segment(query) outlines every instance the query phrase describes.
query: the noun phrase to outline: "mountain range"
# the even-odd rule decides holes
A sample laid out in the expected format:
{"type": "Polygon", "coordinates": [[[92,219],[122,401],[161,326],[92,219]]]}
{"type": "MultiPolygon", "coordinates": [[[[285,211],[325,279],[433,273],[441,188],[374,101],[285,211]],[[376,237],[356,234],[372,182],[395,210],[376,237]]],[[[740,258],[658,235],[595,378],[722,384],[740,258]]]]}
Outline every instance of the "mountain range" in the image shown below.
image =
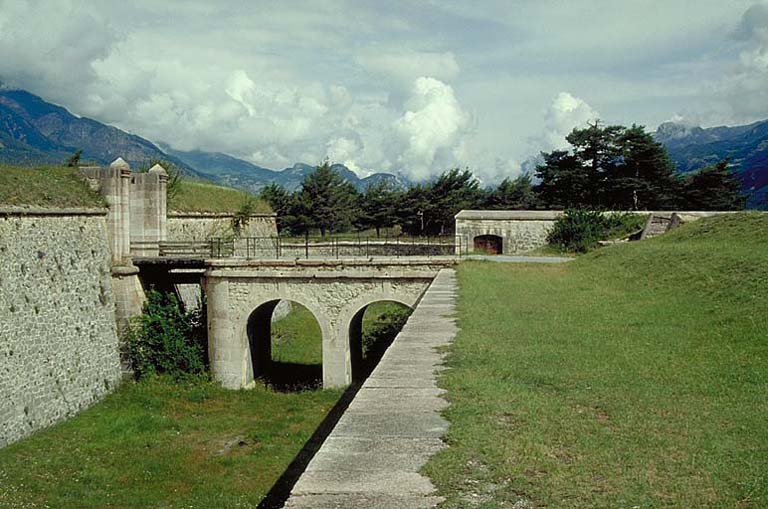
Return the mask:
{"type": "MultiPolygon", "coordinates": [[[[315,166],[302,163],[280,170],[267,169],[223,153],[200,151],[180,151],[164,144],[155,144],[141,137],[91,119],[74,115],[64,108],[50,103],[27,91],[3,89],[0,83],[0,163],[19,165],[46,164],[61,164],[77,150],[82,149],[82,159],[100,164],[106,164],[121,156],[136,168],[153,160],[165,160],[175,165],[184,173],[193,177],[254,192],[271,183],[276,183],[290,190],[298,188],[305,177],[314,170],[315,166]]],[[[678,171],[685,174],[726,159],[738,174],[750,208],[768,209],[768,119],[745,126],[705,128],[672,122],[661,124],[654,135],[666,148],[678,171]]],[[[363,179],[344,165],[334,163],[333,168],[360,191],[375,182],[385,180],[400,188],[411,184],[404,176],[378,172],[363,179]]]]}
{"type": "MultiPolygon", "coordinates": [[[[221,153],[200,151],[179,151],[163,144],[155,144],[143,138],[88,118],[75,116],[64,108],[47,102],[35,95],[22,90],[0,90],[0,163],[20,165],[45,164],[61,164],[77,150],[82,150],[81,160],[107,165],[119,156],[136,168],[155,160],[165,160],[177,166],[184,174],[256,193],[263,187],[271,183],[277,183],[290,190],[298,188],[306,175],[314,171],[316,166],[300,163],[280,171],[263,168],[246,161],[221,153]]],[[[362,178],[342,164],[334,164],[333,168],[346,180],[350,182],[360,191],[376,181],[386,180],[399,187],[405,187],[410,183],[402,177],[386,173],[378,173],[362,178]]]]}
{"type": "Polygon", "coordinates": [[[707,128],[679,123],[669,122],[659,125],[654,137],[664,144],[670,157],[675,164],[678,172],[685,174],[716,163],[725,159],[729,160],[730,168],[738,174],[742,185],[742,192],[748,196],[748,207],[753,208],[768,209],[768,119],[747,125],[731,127],[726,126],[707,128]]]}

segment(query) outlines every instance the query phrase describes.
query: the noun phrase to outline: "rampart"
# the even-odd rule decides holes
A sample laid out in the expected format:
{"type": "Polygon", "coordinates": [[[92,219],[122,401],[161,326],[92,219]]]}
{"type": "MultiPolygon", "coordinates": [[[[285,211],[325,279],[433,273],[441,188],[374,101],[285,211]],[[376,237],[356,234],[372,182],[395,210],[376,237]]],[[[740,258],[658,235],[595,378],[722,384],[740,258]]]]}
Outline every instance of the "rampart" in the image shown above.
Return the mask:
{"type": "Polygon", "coordinates": [[[76,413],[101,397],[117,384],[120,378],[120,367],[108,237],[106,209],[72,209],[50,210],[23,208],[0,208],[0,364],[0,447],[76,413]]]}

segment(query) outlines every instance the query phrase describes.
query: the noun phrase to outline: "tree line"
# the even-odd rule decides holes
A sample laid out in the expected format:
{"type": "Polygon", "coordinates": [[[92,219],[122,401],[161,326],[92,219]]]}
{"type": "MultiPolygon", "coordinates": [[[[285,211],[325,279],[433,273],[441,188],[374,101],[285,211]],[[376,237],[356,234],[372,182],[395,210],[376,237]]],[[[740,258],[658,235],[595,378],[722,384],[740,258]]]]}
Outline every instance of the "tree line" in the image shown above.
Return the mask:
{"type": "Polygon", "coordinates": [[[450,169],[431,182],[400,189],[389,180],[379,180],[360,193],[325,162],[306,178],[298,190],[289,192],[277,184],[271,184],[262,189],[261,195],[278,215],[278,227],[282,234],[305,235],[317,230],[321,235],[358,230],[375,230],[378,236],[383,229],[399,226],[403,233],[411,235],[436,235],[452,233],[455,214],[464,209],[520,210],[578,208],[624,210],[739,210],[745,207],[746,199],[740,192],[740,182],[725,161],[684,176],[678,175],[662,144],[641,126],[604,126],[598,121],[582,129],[576,128],[566,138],[572,148],[543,153],[534,173],[523,174],[513,179],[506,178],[497,187],[483,187],[468,169],[450,169]]]}

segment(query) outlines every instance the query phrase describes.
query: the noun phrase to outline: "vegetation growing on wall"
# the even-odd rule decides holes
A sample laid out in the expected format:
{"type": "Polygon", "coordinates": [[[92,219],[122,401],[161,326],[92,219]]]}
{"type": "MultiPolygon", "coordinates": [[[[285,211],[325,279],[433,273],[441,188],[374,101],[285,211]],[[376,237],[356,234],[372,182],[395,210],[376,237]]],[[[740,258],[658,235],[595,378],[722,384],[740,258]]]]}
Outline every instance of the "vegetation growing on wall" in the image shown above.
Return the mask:
{"type": "Polygon", "coordinates": [[[106,203],[99,193],[92,190],[81,176],[77,168],[67,167],[52,167],[26,168],[6,166],[0,166],[0,205],[11,206],[34,206],[50,208],[85,207],[105,207],[106,203]]]}

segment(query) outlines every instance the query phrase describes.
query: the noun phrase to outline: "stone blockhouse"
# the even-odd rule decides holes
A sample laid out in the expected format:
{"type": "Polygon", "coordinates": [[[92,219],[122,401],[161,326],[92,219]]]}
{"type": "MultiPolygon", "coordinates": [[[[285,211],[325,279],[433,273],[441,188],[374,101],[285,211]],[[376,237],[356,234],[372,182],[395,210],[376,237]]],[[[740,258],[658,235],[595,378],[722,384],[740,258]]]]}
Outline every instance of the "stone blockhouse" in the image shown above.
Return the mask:
{"type": "Polygon", "coordinates": [[[459,247],[464,254],[475,251],[483,251],[495,254],[517,254],[533,250],[546,244],[546,237],[556,218],[563,212],[559,211],[509,211],[487,210],[463,210],[455,216],[455,230],[459,247]]]}

